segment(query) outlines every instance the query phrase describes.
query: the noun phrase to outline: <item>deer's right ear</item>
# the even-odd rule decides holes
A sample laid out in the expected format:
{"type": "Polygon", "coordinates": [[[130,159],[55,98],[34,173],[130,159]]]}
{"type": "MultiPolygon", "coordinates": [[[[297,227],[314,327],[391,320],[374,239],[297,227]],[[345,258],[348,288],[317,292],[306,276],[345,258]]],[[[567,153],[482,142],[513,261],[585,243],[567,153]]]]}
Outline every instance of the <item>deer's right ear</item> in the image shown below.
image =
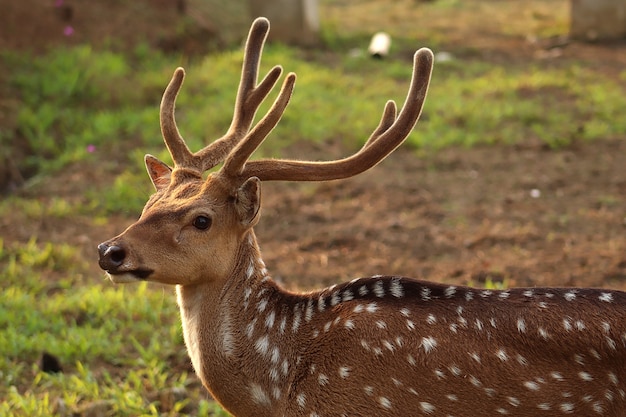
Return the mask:
{"type": "Polygon", "coordinates": [[[169,166],[150,154],[146,154],[144,159],[147,171],[149,175],[151,180],[157,191],[161,190],[167,187],[170,183],[172,169],[169,166]]]}

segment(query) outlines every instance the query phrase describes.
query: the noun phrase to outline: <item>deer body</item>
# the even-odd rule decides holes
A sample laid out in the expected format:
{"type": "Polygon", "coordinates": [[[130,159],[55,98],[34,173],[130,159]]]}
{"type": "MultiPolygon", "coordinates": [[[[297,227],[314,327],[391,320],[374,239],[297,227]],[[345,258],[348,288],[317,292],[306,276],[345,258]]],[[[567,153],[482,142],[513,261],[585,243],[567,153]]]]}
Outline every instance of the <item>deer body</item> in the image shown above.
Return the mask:
{"type": "Polygon", "coordinates": [[[177,288],[187,347],[202,381],[228,410],[238,416],[370,416],[482,416],[503,415],[526,416],[582,415],[621,416],[626,409],[626,326],[622,319],[626,311],[626,294],[618,291],[566,288],[522,288],[500,291],[441,285],[402,277],[377,277],[363,278],[307,294],[295,294],[285,291],[272,281],[259,256],[255,240],[251,235],[241,249],[242,256],[227,286],[218,291],[212,288],[177,288]]]}
{"type": "Polygon", "coordinates": [[[270,160],[247,160],[277,123],[288,103],[296,78],[289,73],[270,111],[252,128],[252,122],[259,106],[279,78],[282,69],[275,67],[257,84],[258,65],[269,22],[258,18],[250,30],[232,125],[225,136],[193,154],[180,135],[174,119],[174,103],[185,73],[177,69],[163,96],[161,115],[162,135],[175,163],[173,169],[148,154],[144,160],[155,189],[137,222],[99,246],[100,264],[113,282],[153,281],[176,286],[185,342],[194,368],[213,397],[235,416],[491,416],[495,415],[538,416],[585,415],[618,416],[626,413],[626,293],[596,289],[531,288],[496,291],[442,285],[400,277],[367,277],[306,294],[292,293],[281,288],[271,278],[261,258],[253,228],[259,219],[262,180],[318,181],[351,177],[377,164],[407,137],[419,117],[430,79],[432,52],[422,49],[415,54],[413,75],[406,102],[397,116],[394,102],[388,102],[378,126],[360,151],[348,158],[329,162],[270,160]],[[203,173],[223,161],[223,166],[204,180],[203,173]]]}

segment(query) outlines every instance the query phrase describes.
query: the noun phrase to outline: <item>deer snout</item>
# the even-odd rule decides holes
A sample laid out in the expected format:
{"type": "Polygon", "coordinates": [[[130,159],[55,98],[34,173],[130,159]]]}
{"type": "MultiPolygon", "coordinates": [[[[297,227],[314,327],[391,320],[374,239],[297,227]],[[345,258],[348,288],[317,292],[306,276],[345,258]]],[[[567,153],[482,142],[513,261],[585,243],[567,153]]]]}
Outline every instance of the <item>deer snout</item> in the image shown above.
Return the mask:
{"type": "Polygon", "coordinates": [[[98,245],[99,257],[99,266],[104,270],[111,273],[115,273],[120,267],[124,263],[126,256],[126,252],[124,248],[120,246],[114,244],[110,245],[106,242],[98,245]]]}
{"type": "Polygon", "coordinates": [[[147,279],[154,271],[152,269],[141,266],[132,260],[132,256],[129,256],[129,251],[122,245],[111,241],[107,241],[98,245],[99,259],[99,266],[108,273],[108,275],[113,282],[118,283],[134,282],[134,281],[147,279]]]}

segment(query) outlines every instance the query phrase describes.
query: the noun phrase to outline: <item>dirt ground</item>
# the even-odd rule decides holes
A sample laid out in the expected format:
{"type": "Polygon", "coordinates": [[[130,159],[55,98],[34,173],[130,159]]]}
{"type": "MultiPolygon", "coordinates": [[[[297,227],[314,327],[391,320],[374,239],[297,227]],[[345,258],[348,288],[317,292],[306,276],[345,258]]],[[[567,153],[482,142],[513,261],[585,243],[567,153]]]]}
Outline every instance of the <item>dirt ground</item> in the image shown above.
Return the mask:
{"type": "MultiPolygon", "coordinates": [[[[289,287],[310,288],[374,274],[396,274],[449,283],[483,285],[488,281],[511,286],[599,286],[626,290],[626,137],[617,137],[592,143],[576,142],[566,147],[554,150],[532,140],[516,146],[461,147],[420,154],[403,147],[374,169],[353,179],[319,184],[264,183],[262,219],[256,230],[266,262],[274,277],[289,287]]],[[[6,243],[25,241],[35,234],[42,241],[66,242],[80,246],[93,266],[94,279],[101,277],[96,260],[96,244],[122,231],[139,213],[112,218],[107,225],[96,226],[88,216],[56,221],[43,216],[39,221],[25,221],[24,213],[15,212],[0,218],[0,234],[6,243]]],[[[488,59],[552,59],[550,66],[569,59],[590,59],[610,77],[616,77],[626,65],[626,46],[622,44],[604,45],[569,44],[554,54],[551,41],[529,43],[528,39],[503,37],[500,42],[490,34],[488,42],[478,34],[469,41],[490,46],[482,51],[488,59]]],[[[25,192],[43,201],[56,197],[79,198],[94,181],[108,181],[107,176],[100,175],[90,166],[73,166],[59,173],[55,182],[25,192]]],[[[345,155],[347,150],[302,143],[289,150],[288,156],[328,159],[345,155]]],[[[32,41],[38,32],[28,33],[32,41]]],[[[56,23],[61,29],[63,17],[56,23]]]]}
{"type": "MultiPolygon", "coordinates": [[[[352,179],[318,184],[267,183],[263,185],[263,213],[256,230],[266,262],[274,277],[288,286],[305,289],[374,274],[395,274],[451,283],[483,285],[486,280],[511,286],[597,286],[626,289],[626,171],[623,160],[626,153],[626,140],[618,138],[594,143],[577,143],[555,151],[540,145],[475,147],[471,149],[453,148],[418,157],[413,150],[401,149],[370,171],[352,179]]],[[[89,216],[54,221],[43,217],[37,222],[21,222],[21,212],[0,219],[0,233],[6,241],[27,240],[32,234],[46,240],[71,243],[83,248],[85,256],[92,261],[94,279],[101,276],[96,264],[96,244],[124,230],[135,216],[111,218],[107,225],[94,226],[89,216]]],[[[67,193],[81,193],[77,186],[98,177],[97,173],[71,169],[60,173],[55,184],[37,192],[42,201],[59,195],[60,189],[67,193]]],[[[296,153],[329,155],[325,149],[307,149],[303,144],[296,153]]]]}

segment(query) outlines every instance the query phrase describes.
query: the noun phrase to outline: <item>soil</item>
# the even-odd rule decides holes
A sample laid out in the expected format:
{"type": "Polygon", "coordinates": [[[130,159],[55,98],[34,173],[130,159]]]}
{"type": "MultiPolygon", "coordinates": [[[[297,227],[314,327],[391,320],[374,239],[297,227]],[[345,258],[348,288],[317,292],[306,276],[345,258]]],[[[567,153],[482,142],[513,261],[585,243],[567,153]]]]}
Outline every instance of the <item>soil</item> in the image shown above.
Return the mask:
{"type": "MultiPolygon", "coordinates": [[[[496,145],[470,148],[458,147],[435,152],[400,149],[371,171],[348,180],[317,184],[264,183],[262,219],[256,230],[267,265],[275,278],[291,288],[313,288],[372,274],[395,274],[458,284],[522,286],[596,286],[626,289],[626,137],[615,137],[591,143],[579,142],[554,150],[532,140],[515,146],[496,145]]],[[[562,39],[530,40],[511,36],[477,33],[465,37],[468,43],[480,46],[480,59],[520,61],[535,60],[538,65],[557,65],[573,60],[589,62],[608,77],[618,79],[626,63],[626,45],[618,43],[604,45],[567,42],[562,39]]],[[[6,245],[36,236],[39,240],[74,244],[83,249],[94,277],[100,277],[95,250],[97,243],[122,231],[139,213],[109,218],[106,225],[96,225],[89,216],[66,219],[47,218],[44,214],[37,222],[17,211],[0,218],[0,233],[6,245]]],[[[30,25],[14,26],[10,35],[2,34],[2,47],[22,48],[26,38],[34,51],[68,40],[60,34],[69,17],[51,3],[47,8],[24,7],[16,10],[18,3],[10,1],[12,17],[42,13],[37,31],[30,25]],[[19,37],[19,27],[27,32],[19,37]]],[[[86,188],[111,179],[86,165],[67,167],[53,180],[21,192],[45,202],[53,198],[80,199],[86,188]]],[[[348,152],[343,148],[302,143],[289,149],[286,156],[321,159],[339,158],[348,152]]],[[[111,20],[108,30],[85,24],[86,38],[100,39],[109,32],[127,27],[122,18],[111,20]]],[[[146,16],[160,21],[185,11],[173,6],[151,9],[160,16],[146,16]]],[[[144,33],[158,47],[168,37],[162,30],[144,33]]],[[[57,2],[67,8],[80,4],[57,2]]],[[[172,28],[170,36],[179,36],[172,28]]]]}

